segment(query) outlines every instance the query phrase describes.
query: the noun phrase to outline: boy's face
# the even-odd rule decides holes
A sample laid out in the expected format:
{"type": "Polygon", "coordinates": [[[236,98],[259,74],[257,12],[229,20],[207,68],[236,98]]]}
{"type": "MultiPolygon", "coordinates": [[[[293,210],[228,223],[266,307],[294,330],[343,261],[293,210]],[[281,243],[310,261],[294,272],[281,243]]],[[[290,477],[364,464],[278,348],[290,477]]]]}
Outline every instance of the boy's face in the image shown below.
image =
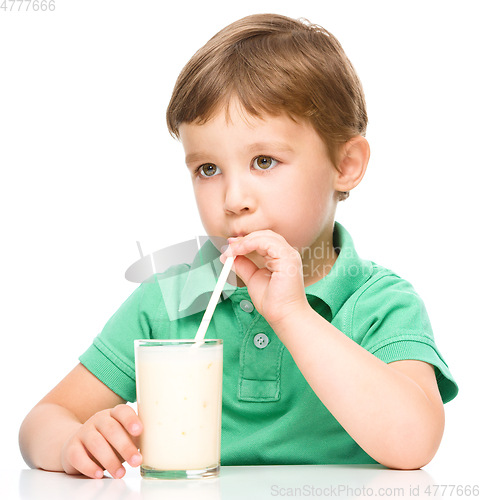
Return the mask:
{"type": "MultiPolygon", "coordinates": [[[[228,122],[223,111],[205,124],[181,124],[179,130],[186,157],[186,164],[191,173],[195,197],[203,225],[208,235],[226,238],[245,235],[254,231],[269,229],[283,236],[289,244],[300,251],[320,245],[324,242],[332,242],[332,230],[338,197],[335,186],[338,173],[330,161],[324,143],[309,123],[296,123],[286,116],[255,118],[242,111],[239,105],[235,102],[230,105],[230,119],[228,122]]],[[[252,260],[262,267],[260,256],[248,255],[252,260]]]]}

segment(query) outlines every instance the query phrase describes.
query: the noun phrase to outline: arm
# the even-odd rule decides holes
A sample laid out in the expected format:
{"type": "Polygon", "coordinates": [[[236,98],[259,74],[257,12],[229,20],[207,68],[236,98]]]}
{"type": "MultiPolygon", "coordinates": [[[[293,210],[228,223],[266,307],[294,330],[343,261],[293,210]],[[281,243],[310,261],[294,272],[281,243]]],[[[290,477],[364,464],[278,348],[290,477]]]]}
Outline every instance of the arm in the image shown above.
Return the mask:
{"type": "Polygon", "coordinates": [[[420,361],[408,360],[386,364],[347,337],[311,309],[297,316],[293,315],[274,329],[292,355],[295,362],[318,397],[357,443],[373,458],[387,467],[403,469],[415,469],[426,465],[433,457],[439,446],[444,428],[444,409],[438,389],[433,367],[420,361]]]}
{"type": "Polygon", "coordinates": [[[420,468],[432,459],[440,443],[444,427],[444,411],[432,366],[420,361],[403,361],[386,364],[357,344],[328,322],[310,307],[305,294],[300,254],[288,245],[284,238],[271,231],[258,231],[236,241],[229,240],[231,245],[224,255],[236,255],[235,271],[247,286],[256,308],[268,322],[289,351],[300,370],[318,397],[356,442],[373,458],[387,467],[405,469],[420,468]],[[254,251],[264,257],[266,268],[259,268],[245,256],[254,251]]]}
{"type": "Polygon", "coordinates": [[[126,460],[133,466],[141,465],[141,457],[138,452],[137,439],[142,430],[140,421],[132,408],[124,404],[124,400],[114,393],[83,366],[79,364],[46,396],[29,413],[21,426],[19,438],[21,452],[27,464],[31,467],[54,471],[64,471],[70,474],[81,473],[91,477],[103,477],[103,470],[107,470],[114,477],[122,477],[125,472],[121,464],[126,460]]]}

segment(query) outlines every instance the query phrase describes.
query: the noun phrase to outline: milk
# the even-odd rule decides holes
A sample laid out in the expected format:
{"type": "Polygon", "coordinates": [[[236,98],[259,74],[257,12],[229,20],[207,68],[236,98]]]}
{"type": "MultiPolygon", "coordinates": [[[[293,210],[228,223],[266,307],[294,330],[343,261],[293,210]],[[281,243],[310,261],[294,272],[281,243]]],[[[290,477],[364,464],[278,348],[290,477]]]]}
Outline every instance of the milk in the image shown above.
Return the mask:
{"type": "Polygon", "coordinates": [[[136,347],[136,369],[138,410],[143,429],[140,439],[140,450],[143,457],[142,473],[150,469],[161,471],[177,471],[213,469],[218,468],[220,461],[220,439],[222,392],[222,341],[206,341],[198,347],[191,341],[185,345],[171,344],[178,341],[170,341],[165,345],[158,345],[161,341],[150,342],[141,341],[136,347]]]}

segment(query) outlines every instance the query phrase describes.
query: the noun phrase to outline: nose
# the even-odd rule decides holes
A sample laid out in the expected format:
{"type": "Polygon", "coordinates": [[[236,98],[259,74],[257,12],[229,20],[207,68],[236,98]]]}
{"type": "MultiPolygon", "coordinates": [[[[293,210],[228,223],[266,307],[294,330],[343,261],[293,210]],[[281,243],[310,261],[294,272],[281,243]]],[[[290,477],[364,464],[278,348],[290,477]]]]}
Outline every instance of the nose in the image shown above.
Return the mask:
{"type": "Polygon", "coordinates": [[[244,176],[237,175],[232,177],[226,181],[224,207],[226,213],[239,215],[254,212],[257,206],[254,187],[249,181],[249,179],[244,176]]]}

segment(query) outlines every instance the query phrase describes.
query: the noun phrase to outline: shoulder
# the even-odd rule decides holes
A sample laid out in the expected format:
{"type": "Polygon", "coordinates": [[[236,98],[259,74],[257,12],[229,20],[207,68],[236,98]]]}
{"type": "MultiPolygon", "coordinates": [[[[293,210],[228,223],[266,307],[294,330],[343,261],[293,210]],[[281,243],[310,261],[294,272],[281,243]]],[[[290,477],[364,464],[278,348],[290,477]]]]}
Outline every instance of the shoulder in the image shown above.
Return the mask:
{"type": "Polygon", "coordinates": [[[388,269],[373,264],[371,277],[351,296],[346,333],[357,343],[386,363],[408,360],[423,361],[434,366],[437,382],[444,402],[451,400],[457,393],[458,389],[449,368],[436,345],[432,328],[424,302],[411,283],[388,269]]]}
{"type": "Polygon", "coordinates": [[[120,306],[113,318],[120,316],[129,315],[147,314],[149,316],[156,315],[161,310],[165,310],[165,308],[172,299],[180,295],[190,270],[190,265],[186,264],[170,266],[166,271],[152,275],[137,286],[126,300],[120,306]]]}
{"type": "Polygon", "coordinates": [[[140,285],[137,290],[141,303],[144,307],[158,307],[159,303],[169,303],[175,297],[179,297],[186,283],[191,267],[189,264],[180,264],[169,267],[165,272],[157,273],[151,276],[140,285]]]}
{"type": "Polygon", "coordinates": [[[348,316],[350,321],[349,328],[352,338],[362,344],[362,337],[375,331],[391,336],[413,333],[431,338],[432,334],[431,326],[423,300],[416,291],[411,283],[394,272],[372,262],[372,274],[350,298],[348,308],[348,316]]]}
{"type": "Polygon", "coordinates": [[[374,263],[372,263],[372,272],[370,276],[356,292],[353,296],[356,306],[366,305],[380,301],[384,304],[386,300],[409,304],[423,301],[411,283],[391,270],[374,263]]]}

